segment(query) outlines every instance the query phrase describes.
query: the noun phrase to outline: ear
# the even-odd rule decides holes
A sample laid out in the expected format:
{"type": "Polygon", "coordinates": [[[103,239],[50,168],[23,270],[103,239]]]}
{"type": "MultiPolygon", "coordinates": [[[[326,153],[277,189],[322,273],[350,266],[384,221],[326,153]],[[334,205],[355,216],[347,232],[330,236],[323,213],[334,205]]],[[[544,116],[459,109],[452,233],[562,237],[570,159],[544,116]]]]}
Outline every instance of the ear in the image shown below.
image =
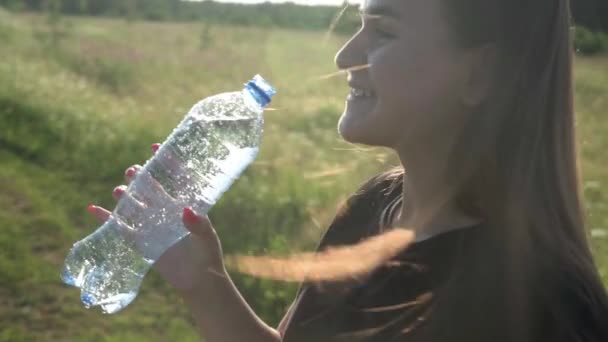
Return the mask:
{"type": "Polygon", "coordinates": [[[463,88],[462,99],[463,103],[467,106],[472,107],[478,106],[488,97],[491,90],[494,78],[494,73],[496,62],[496,44],[486,44],[481,46],[468,49],[466,59],[468,73],[465,76],[465,83],[463,88]]]}

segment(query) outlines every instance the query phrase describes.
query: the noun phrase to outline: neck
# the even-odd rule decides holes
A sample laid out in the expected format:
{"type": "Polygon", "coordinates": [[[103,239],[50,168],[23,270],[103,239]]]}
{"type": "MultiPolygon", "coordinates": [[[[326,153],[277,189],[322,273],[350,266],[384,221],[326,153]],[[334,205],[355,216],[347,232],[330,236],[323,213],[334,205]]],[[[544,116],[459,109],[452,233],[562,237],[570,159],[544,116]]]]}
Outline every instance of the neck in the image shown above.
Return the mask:
{"type": "Polygon", "coordinates": [[[405,172],[403,184],[403,199],[401,207],[394,220],[394,225],[411,229],[415,232],[417,242],[444,232],[479,223],[479,219],[468,215],[460,209],[454,199],[457,191],[458,182],[450,178],[450,172],[447,161],[456,136],[451,137],[446,135],[439,139],[435,139],[424,144],[424,148],[403,149],[397,150],[405,172]]]}

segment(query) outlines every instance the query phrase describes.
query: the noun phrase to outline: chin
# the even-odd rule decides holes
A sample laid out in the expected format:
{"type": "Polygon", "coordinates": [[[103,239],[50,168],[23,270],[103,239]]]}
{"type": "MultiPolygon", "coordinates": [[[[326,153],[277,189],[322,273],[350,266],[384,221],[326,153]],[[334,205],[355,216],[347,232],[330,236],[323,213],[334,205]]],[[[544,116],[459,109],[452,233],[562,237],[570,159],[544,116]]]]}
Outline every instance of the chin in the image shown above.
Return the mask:
{"type": "Polygon", "coordinates": [[[355,144],[361,144],[371,146],[386,146],[381,140],[382,137],[374,136],[375,131],[370,127],[365,125],[359,124],[352,122],[345,117],[342,117],[338,124],[338,131],[342,138],[347,142],[355,144]]]}
{"type": "Polygon", "coordinates": [[[338,123],[338,132],[343,139],[344,140],[351,143],[361,143],[361,135],[362,135],[360,131],[353,122],[349,119],[348,114],[344,114],[340,119],[338,123]]]}
{"type": "Polygon", "coordinates": [[[386,141],[386,130],[378,126],[376,120],[378,116],[376,111],[377,101],[373,100],[347,102],[343,113],[338,124],[338,131],[342,138],[349,143],[360,144],[371,146],[385,146],[386,141]]]}

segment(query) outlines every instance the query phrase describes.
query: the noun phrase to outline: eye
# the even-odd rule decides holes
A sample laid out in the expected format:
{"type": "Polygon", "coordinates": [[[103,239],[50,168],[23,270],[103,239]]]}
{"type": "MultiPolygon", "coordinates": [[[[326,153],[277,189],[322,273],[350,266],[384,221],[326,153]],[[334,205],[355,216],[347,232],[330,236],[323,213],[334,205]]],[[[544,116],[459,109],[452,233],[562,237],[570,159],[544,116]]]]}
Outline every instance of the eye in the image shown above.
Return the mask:
{"type": "Polygon", "coordinates": [[[375,46],[387,44],[397,36],[389,30],[380,25],[376,22],[370,22],[367,24],[367,28],[370,39],[375,46]]]}
{"type": "Polygon", "coordinates": [[[373,25],[372,28],[373,33],[377,36],[381,38],[388,39],[395,38],[395,35],[387,30],[383,29],[384,28],[377,26],[379,25],[373,25]]]}
{"type": "Polygon", "coordinates": [[[368,28],[373,35],[378,38],[383,39],[391,39],[396,37],[396,35],[387,29],[383,26],[380,18],[375,18],[362,15],[361,18],[361,28],[368,28]]]}

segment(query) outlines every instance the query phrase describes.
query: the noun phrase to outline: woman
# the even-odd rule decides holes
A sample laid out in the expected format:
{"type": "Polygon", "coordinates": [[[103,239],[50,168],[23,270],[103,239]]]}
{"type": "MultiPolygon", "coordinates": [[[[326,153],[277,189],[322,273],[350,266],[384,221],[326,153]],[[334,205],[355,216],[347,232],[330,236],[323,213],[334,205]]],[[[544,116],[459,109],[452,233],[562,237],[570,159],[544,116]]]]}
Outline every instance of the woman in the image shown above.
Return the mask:
{"type": "MultiPolygon", "coordinates": [[[[386,236],[397,227],[409,227],[415,234],[415,242],[386,261],[374,263],[348,281],[337,269],[321,267],[319,283],[305,282],[277,330],[261,321],[242,298],[225,271],[219,240],[208,219],[185,208],[183,220],[193,234],[167,252],[156,265],[161,274],[179,290],[192,310],[206,341],[608,341],[608,300],[591,255],[584,227],[575,146],[571,69],[572,60],[568,0],[367,0],[362,6],[362,27],[336,56],[337,67],[347,71],[352,90],[339,125],[340,134],[349,142],[392,148],[399,156],[404,167],[374,177],[350,198],[321,241],[319,251],[366,242],[365,238],[386,236]]],[[[103,220],[108,213],[97,206],[93,212],[103,220]]],[[[129,179],[138,171],[135,166],[126,172],[129,179]]],[[[337,253],[327,255],[327,260],[344,255],[337,253]]],[[[114,193],[117,198],[125,188],[118,187],[114,193]]]]}

